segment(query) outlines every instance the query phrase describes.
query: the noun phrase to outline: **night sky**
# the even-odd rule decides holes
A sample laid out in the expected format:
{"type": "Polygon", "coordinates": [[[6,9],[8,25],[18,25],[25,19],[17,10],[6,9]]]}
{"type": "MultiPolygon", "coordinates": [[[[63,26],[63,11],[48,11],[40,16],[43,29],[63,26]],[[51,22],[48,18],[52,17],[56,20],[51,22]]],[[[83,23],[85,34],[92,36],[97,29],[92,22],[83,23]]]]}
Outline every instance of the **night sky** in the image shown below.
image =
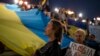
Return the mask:
{"type": "Polygon", "coordinates": [[[83,16],[87,18],[91,18],[91,19],[95,17],[100,16],[100,0],[50,0],[50,5],[51,3],[53,7],[63,7],[74,10],[75,11],[78,13],[81,12],[85,15],[83,16]]]}
{"type": "MultiPolygon", "coordinates": [[[[83,16],[87,18],[91,18],[91,19],[95,17],[100,16],[100,0],[49,0],[50,6],[50,8],[51,6],[53,10],[55,7],[60,7],[58,8],[62,7],[66,8],[71,9],[78,13],[81,12],[85,15],[83,16]]],[[[0,1],[7,2],[13,2],[13,0],[0,0],[0,1]]]]}

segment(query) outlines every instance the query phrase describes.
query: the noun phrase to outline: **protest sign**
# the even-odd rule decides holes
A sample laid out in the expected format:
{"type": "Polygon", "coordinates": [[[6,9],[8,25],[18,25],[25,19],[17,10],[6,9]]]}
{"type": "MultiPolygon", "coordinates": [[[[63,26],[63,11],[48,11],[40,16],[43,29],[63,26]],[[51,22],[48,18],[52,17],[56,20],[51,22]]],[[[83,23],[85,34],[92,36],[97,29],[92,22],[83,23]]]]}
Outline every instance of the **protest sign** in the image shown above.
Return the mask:
{"type": "Polygon", "coordinates": [[[69,56],[94,56],[95,50],[91,48],[84,45],[73,42],[71,42],[69,48],[67,50],[66,55],[69,56]]]}

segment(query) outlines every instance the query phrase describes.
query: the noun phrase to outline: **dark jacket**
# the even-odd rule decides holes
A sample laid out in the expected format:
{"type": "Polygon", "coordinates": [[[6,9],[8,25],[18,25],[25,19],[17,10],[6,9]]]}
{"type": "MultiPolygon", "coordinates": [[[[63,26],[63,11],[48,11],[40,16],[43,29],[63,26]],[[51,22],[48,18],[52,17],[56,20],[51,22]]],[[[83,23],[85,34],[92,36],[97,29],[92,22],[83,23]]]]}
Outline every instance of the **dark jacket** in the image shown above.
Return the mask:
{"type": "Polygon", "coordinates": [[[60,46],[56,40],[55,41],[49,42],[44,46],[40,49],[36,51],[36,52],[35,56],[61,56],[61,50],[60,46]]]}
{"type": "Polygon", "coordinates": [[[3,53],[4,51],[4,45],[1,41],[0,43],[0,53],[3,53]]]}
{"type": "Polygon", "coordinates": [[[86,45],[96,50],[95,55],[96,56],[100,56],[98,55],[99,53],[98,52],[100,48],[98,42],[97,42],[94,40],[87,40],[85,41],[85,45],[86,45]]]}
{"type": "Polygon", "coordinates": [[[64,48],[63,47],[61,56],[65,56],[66,52],[68,49],[69,48],[64,48]]]}

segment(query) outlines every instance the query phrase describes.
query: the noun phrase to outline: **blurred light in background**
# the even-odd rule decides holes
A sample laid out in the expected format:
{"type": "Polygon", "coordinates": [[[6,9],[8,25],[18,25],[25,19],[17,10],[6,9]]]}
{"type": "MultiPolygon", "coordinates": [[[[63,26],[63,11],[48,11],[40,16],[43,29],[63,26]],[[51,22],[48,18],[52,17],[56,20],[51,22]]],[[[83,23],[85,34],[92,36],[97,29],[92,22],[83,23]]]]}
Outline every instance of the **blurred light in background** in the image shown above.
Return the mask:
{"type": "Polygon", "coordinates": [[[92,25],[95,25],[93,22],[92,25]]]}
{"type": "Polygon", "coordinates": [[[97,20],[100,21],[100,17],[97,17],[97,20]]]}
{"type": "Polygon", "coordinates": [[[28,4],[27,7],[29,10],[31,7],[31,5],[28,4]]]}
{"type": "Polygon", "coordinates": [[[58,10],[60,9],[56,8],[53,10],[58,13],[60,11],[58,10]]]}
{"type": "Polygon", "coordinates": [[[14,3],[17,4],[18,4],[19,0],[14,0],[14,3]]]}
{"type": "Polygon", "coordinates": [[[93,20],[96,20],[96,18],[93,18],[93,20]]]}
{"type": "Polygon", "coordinates": [[[19,5],[22,5],[23,3],[23,1],[21,0],[19,1],[19,5]]]}
{"type": "Polygon", "coordinates": [[[81,21],[84,23],[87,21],[84,19],[81,21]]]}
{"type": "Polygon", "coordinates": [[[83,13],[79,13],[78,16],[82,18],[83,17],[83,13]]]}
{"type": "Polygon", "coordinates": [[[78,18],[73,19],[76,21],[78,21],[78,18]]]}
{"type": "Polygon", "coordinates": [[[90,24],[92,24],[91,20],[89,23],[90,24]]]}
{"type": "Polygon", "coordinates": [[[26,1],[23,2],[25,3],[23,4],[28,5],[28,2],[26,1]]]}
{"type": "Polygon", "coordinates": [[[70,10],[69,10],[65,12],[69,15],[75,14],[74,13],[74,12],[70,10]]]}

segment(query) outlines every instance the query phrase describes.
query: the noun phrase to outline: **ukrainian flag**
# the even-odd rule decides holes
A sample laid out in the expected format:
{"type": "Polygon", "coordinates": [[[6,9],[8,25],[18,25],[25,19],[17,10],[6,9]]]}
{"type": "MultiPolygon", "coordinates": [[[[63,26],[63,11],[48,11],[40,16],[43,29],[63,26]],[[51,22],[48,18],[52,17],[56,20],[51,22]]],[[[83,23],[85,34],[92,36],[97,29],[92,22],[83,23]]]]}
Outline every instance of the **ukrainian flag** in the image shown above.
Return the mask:
{"type": "MultiPolygon", "coordinates": [[[[36,50],[40,48],[45,45],[46,42],[48,42],[48,38],[45,34],[44,31],[47,24],[50,19],[50,18],[45,15],[44,14],[43,12],[38,10],[39,9],[32,9],[28,11],[21,11],[21,9],[16,5],[11,5],[7,4],[5,5],[0,5],[0,41],[9,48],[19,54],[23,56],[31,56],[31,54],[34,54],[36,50]]],[[[61,47],[64,48],[64,47],[68,47],[68,46],[71,40],[72,41],[74,40],[72,39],[68,36],[64,36],[64,38],[63,38],[61,47]]]]}
{"type": "MultiPolygon", "coordinates": [[[[23,19],[22,20],[19,18],[21,17],[25,18],[24,23],[25,21],[27,25],[27,22],[30,22],[28,21],[30,18],[31,23],[33,23],[33,24],[37,23],[38,23],[40,22],[35,22],[35,23],[33,22],[35,21],[32,22],[32,18],[34,20],[38,20],[37,19],[35,16],[31,17],[23,17],[29,14],[28,13],[23,11],[22,14],[20,12],[15,12],[7,9],[5,6],[6,5],[0,5],[0,41],[4,44],[9,48],[21,55],[26,56],[31,56],[31,54],[35,52],[37,48],[38,49],[41,48],[45,43],[45,41],[38,37],[40,36],[37,35],[26,27],[24,27],[26,26],[22,23],[23,19]],[[20,16],[20,14],[22,15],[20,17],[16,14],[19,13],[20,16]],[[28,14],[25,14],[26,13],[28,14]]],[[[44,23],[43,22],[41,22],[42,24],[39,26],[41,26],[44,23]]],[[[30,11],[29,13],[34,13],[30,11]]],[[[31,24],[27,26],[33,25],[31,24]]],[[[38,25],[34,26],[34,27],[38,27],[36,26],[38,25]]]]}
{"type": "Polygon", "coordinates": [[[75,21],[75,20],[69,18],[68,21],[69,26],[70,24],[69,35],[70,33],[71,37],[74,37],[74,35],[77,29],[81,28],[82,29],[86,31],[87,27],[86,23],[83,23],[79,21],[75,21]]]}

